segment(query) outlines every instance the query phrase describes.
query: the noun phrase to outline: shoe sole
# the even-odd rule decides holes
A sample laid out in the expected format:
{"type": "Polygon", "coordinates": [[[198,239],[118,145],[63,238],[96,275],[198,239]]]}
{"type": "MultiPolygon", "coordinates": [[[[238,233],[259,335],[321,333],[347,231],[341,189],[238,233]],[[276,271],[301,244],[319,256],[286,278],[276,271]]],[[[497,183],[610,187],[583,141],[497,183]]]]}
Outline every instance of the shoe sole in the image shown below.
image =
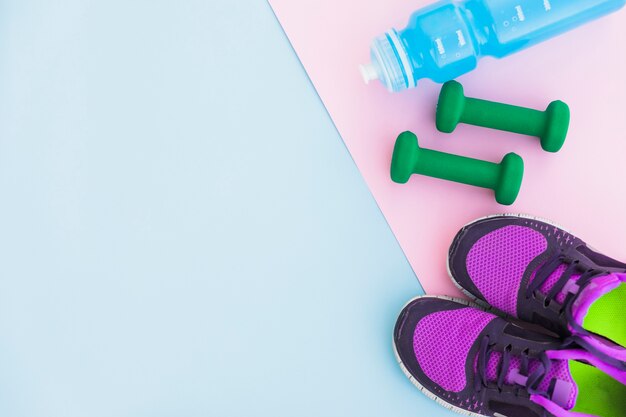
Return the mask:
{"type": "MultiPolygon", "coordinates": [[[[411,382],[417,388],[428,398],[434,401],[444,408],[459,414],[470,417],[489,417],[484,415],[471,412],[460,408],[442,399],[427,389],[417,381],[409,371],[402,361],[398,352],[395,341],[395,339],[392,335],[392,345],[397,362],[405,375],[411,382]]],[[[410,304],[416,300],[424,298],[439,299],[456,302],[460,304],[486,311],[488,311],[483,307],[470,301],[453,297],[424,295],[413,298],[402,308],[401,313],[410,304]]]]}

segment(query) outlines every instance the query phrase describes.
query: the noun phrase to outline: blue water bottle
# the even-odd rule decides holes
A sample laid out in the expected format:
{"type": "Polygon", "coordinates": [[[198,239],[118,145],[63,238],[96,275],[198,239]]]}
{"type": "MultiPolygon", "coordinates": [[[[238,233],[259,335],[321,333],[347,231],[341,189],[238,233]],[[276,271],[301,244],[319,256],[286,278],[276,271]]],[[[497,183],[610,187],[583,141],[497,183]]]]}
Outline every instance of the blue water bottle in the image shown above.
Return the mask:
{"type": "Polygon", "coordinates": [[[415,87],[418,79],[429,78],[437,82],[449,81],[476,68],[478,59],[483,56],[503,57],[574,28],[582,24],[617,10],[625,4],[626,0],[468,0],[463,1],[443,0],[414,13],[407,27],[400,31],[393,29],[373,41],[371,48],[371,63],[360,67],[366,84],[378,78],[390,92],[396,92],[415,87]]]}

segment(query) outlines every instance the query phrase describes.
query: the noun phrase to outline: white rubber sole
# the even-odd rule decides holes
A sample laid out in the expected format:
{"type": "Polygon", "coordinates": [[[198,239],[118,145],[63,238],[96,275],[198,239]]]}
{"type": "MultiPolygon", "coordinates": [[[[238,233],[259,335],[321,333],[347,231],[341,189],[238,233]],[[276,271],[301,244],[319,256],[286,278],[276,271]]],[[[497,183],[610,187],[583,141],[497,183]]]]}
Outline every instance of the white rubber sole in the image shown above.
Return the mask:
{"type": "MultiPolygon", "coordinates": [[[[449,410],[462,415],[470,417],[489,417],[484,415],[475,413],[462,409],[447,402],[428,390],[415,379],[403,363],[398,352],[395,342],[395,338],[392,337],[392,344],[395,356],[398,363],[403,372],[413,385],[419,389],[425,396],[439,404],[441,406],[449,410]]],[[[485,311],[485,308],[470,301],[446,296],[435,296],[425,295],[413,298],[402,308],[401,312],[411,303],[418,299],[427,298],[439,299],[456,302],[460,304],[479,309],[485,311]]]]}

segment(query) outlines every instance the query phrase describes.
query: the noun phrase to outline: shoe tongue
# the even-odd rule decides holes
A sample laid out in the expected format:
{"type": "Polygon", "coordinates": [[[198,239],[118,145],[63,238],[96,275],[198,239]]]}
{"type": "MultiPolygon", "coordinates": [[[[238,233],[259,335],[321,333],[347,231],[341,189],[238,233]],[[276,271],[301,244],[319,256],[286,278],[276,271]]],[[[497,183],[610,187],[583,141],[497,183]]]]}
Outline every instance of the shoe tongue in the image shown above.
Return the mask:
{"type": "Polygon", "coordinates": [[[597,277],[591,280],[589,284],[578,293],[572,305],[572,315],[575,323],[582,326],[585,318],[591,306],[603,296],[617,288],[622,284],[626,282],[626,274],[611,273],[606,275],[597,277]]]}
{"type": "MultiPolygon", "coordinates": [[[[569,360],[553,359],[550,371],[537,388],[537,391],[547,393],[551,400],[558,405],[566,410],[570,410],[575,406],[578,394],[578,389],[572,377],[569,366],[569,360]]],[[[530,359],[527,372],[523,375],[521,369],[522,362],[520,356],[511,356],[509,368],[505,381],[505,385],[514,385],[525,386],[529,375],[531,375],[542,365],[540,361],[536,359],[530,359]]],[[[497,383],[499,369],[503,356],[502,352],[493,352],[489,358],[487,366],[486,375],[489,382],[497,383]]]]}

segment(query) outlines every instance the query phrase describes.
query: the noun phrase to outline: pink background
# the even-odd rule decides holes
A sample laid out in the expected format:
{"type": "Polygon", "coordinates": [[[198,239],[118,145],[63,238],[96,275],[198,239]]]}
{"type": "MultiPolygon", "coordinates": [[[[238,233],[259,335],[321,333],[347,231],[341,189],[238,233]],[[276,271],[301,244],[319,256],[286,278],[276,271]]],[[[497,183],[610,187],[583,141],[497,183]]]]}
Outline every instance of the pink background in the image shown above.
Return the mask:
{"type": "Polygon", "coordinates": [[[440,86],[428,80],[421,81],[416,89],[392,95],[379,84],[363,85],[357,66],[369,61],[369,46],[373,38],[392,27],[404,28],[412,11],[432,2],[428,0],[300,0],[269,0],[361,172],[427,293],[459,295],[446,274],[446,253],[453,237],[462,225],[482,216],[505,212],[521,212],[552,219],[610,256],[626,260],[626,198],[623,161],[626,153],[625,110],[623,103],[626,92],[626,11],[621,11],[555,39],[502,60],[484,58],[477,70],[460,78],[467,95],[542,109],[552,100],[561,99],[570,105],[572,112],[570,134],[562,151],[556,155],[543,152],[536,139],[472,126],[460,126],[451,136],[435,131],[434,116],[440,86]],[[415,131],[422,147],[498,162],[508,151],[520,154],[526,162],[526,173],[520,197],[512,207],[497,205],[491,191],[415,175],[407,185],[394,185],[389,176],[391,155],[397,135],[406,130],[415,131]]]}

